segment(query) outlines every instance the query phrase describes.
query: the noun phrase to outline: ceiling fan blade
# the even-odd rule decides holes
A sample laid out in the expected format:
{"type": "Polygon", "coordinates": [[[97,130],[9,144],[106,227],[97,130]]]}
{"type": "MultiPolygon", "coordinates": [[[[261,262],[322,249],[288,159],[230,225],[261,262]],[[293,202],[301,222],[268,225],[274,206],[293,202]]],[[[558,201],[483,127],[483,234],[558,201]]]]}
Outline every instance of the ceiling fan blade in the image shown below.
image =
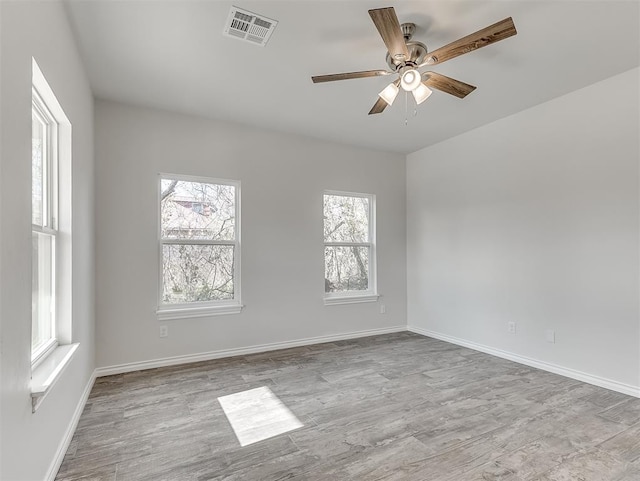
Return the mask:
{"type": "Polygon", "coordinates": [[[397,60],[405,60],[409,59],[409,54],[399,22],[393,7],[368,10],[374,23],[384,42],[391,57],[397,60]]]}
{"type": "MultiPolygon", "coordinates": [[[[382,113],[389,104],[381,97],[378,97],[378,98],[376,102],[371,109],[368,114],[369,115],[375,114],[382,113]]],[[[400,84],[400,79],[399,79],[395,81],[393,83],[397,88],[400,84]]]]}
{"type": "Polygon", "coordinates": [[[367,71],[351,72],[346,73],[332,74],[327,75],[313,76],[312,79],[313,83],[318,83],[350,79],[372,77],[389,75],[393,73],[385,70],[371,70],[367,71]]]}
{"type": "Polygon", "coordinates": [[[387,102],[383,99],[379,97],[378,98],[376,102],[371,109],[368,114],[369,115],[375,114],[382,113],[387,106],[388,106],[387,102]]]}
{"type": "Polygon", "coordinates": [[[433,72],[425,72],[423,75],[423,83],[428,87],[442,91],[455,96],[459,98],[463,98],[476,89],[476,87],[446,76],[433,72]]]}
{"type": "Polygon", "coordinates": [[[428,58],[419,66],[439,64],[463,54],[465,54],[517,34],[514,23],[510,17],[455,41],[438,49],[428,53],[428,58]]]}

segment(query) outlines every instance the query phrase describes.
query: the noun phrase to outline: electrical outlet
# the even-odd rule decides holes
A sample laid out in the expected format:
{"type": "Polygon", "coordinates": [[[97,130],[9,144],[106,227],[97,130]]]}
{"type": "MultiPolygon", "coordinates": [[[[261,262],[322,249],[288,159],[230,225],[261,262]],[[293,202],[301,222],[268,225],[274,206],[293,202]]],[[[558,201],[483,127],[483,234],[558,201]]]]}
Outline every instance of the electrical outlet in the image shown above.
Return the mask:
{"type": "Polygon", "coordinates": [[[551,343],[555,343],[555,331],[553,330],[546,330],[545,333],[546,338],[547,342],[551,343]]]}
{"type": "Polygon", "coordinates": [[[385,304],[381,304],[380,307],[380,312],[381,314],[385,314],[386,312],[386,306],[385,304]]]}
{"type": "Polygon", "coordinates": [[[168,337],[168,326],[164,325],[165,326],[160,326],[159,331],[159,336],[162,338],[168,337]]]}
{"type": "Polygon", "coordinates": [[[508,322],[507,327],[507,329],[508,333],[515,334],[516,334],[516,323],[514,322],[508,322]]]}

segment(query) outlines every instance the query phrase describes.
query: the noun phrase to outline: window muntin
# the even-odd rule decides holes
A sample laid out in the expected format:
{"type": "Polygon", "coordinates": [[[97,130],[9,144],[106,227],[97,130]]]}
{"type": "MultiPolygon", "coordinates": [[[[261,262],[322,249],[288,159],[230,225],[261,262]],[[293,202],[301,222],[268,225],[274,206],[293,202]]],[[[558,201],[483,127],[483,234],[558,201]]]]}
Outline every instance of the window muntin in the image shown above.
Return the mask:
{"type": "Polygon", "coordinates": [[[160,182],[160,254],[161,258],[160,311],[163,307],[173,309],[183,307],[238,305],[239,301],[239,184],[235,182],[170,175],[162,175],[160,182]]]}
{"type": "Polygon", "coordinates": [[[56,308],[55,304],[56,294],[56,263],[57,211],[57,165],[58,159],[57,144],[58,124],[42,98],[34,88],[32,98],[32,337],[31,350],[32,363],[36,363],[57,345],[56,332],[56,308]]]}
{"type": "Polygon", "coordinates": [[[365,194],[358,194],[334,192],[326,192],[324,196],[324,241],[325,275],[325,297],[363,296],[375,294],[375,265],[374,196],[365,194]]]}

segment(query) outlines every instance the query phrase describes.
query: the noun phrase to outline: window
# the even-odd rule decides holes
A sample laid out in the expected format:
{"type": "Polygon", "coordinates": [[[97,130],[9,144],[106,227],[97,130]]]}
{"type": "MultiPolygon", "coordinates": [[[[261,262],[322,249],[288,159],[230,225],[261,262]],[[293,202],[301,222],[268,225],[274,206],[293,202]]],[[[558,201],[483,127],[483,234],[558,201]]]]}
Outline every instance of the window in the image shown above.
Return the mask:
{"type": "Polygon", "coordinates": [[[32,363],[36,363],[57,346],[56,329],[56,267],[57,209],[58,125],[53,115],[36,89],[34,87],[32,97],[32,335],[31,345],[32,363]]]}
{"type": "Polygon", "coordinates": [[[241,307],[239,277],[240,256],[239,187],[238,182],[170,175],[160,175],[160,245],[161,267],[159,318],[164,319],[206,316],[239,312],[241,307]]]}
{"type": "Polygon", "coordinates": [[[32,173],[31,181],[32,257],[31,383],[32,412],[35,412],[77,351],[79,343],[72,343],[72,228],[71,224],[72,204],[71,179],[72,127],[61,106],[34,59],[32,59],[32,153],[31,161],[32,173]]]}
{"type": "Polygon", "coordinates": [[[377,300],[375,271],[375,199],[374,195],[333,192],[326,192],[324,196],[324,248],[325,270],[325,304],[371,301],[377,300]]]}

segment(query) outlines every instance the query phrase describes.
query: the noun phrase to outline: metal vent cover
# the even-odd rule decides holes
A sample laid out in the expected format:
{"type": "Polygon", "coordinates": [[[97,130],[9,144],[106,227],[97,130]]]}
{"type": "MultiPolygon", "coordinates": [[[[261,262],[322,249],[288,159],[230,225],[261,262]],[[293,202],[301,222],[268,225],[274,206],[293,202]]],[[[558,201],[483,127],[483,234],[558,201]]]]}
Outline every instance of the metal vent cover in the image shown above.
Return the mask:
{"type": "Polygon", "coordinates": [[[258,45],[265,46],[278,23],[278,21],[232,6],[226,22],[223,35],[242,40],[258,45]]]}

